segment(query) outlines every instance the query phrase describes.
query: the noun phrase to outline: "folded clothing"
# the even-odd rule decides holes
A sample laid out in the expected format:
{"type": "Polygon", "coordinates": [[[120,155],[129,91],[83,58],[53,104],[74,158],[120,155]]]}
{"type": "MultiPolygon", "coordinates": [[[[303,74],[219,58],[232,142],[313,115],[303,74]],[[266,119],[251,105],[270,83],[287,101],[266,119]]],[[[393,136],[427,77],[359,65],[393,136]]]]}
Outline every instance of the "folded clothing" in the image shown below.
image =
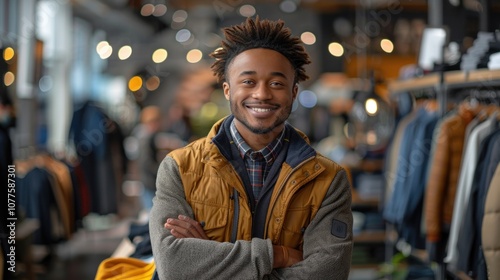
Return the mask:
{"type": "Polygon", "coordinates": [[[156,269],[154,261],[148,262],[134,258],[115,258],[111,257],[113,258],[108,258],[102,261],[99,266],[96,275],[95,280],[151,280],[156,269]]]}

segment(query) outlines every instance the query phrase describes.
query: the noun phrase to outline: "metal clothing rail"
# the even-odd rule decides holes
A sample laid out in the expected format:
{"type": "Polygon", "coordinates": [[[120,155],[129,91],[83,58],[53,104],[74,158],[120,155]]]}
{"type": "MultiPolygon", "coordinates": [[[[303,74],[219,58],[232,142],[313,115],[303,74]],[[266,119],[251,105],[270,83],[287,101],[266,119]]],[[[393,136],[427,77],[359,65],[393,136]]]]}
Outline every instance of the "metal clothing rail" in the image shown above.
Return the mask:
{"type": "MultiPolygon", "coordinates": [[[[451,71],[443,73],[443,81],[448,90],[456,89],[480,87],[495,87],[500,86],[500,70],[479,69],[472,71],[451,71]]],[[[440,82],[440,73],[433,73],[423,76],[405,80],[399,80],[391,81],[388,86],[389,92],[393,95],[403,92],[409,92],[435,88],[440,82]]]]}

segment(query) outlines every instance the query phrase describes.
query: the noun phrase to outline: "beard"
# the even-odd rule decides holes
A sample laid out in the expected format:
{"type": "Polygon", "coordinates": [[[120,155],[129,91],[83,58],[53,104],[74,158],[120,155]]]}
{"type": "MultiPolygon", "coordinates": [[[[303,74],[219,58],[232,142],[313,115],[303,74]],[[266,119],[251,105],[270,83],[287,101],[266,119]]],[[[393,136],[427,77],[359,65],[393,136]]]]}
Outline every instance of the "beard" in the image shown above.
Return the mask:
{"type": "Polygon", "coordinates": [[[292,110],[292,106],[291,104],[284,107],[278,107],[282,109],[279,114],[271,125],[267,125],[262,121],[258,121],[258,125],[252,125],[243,113],[240,106],[238,106],[230,97],[230,107],[231,111],[235,118],[237,120],[253,133],[262,135],[270,132],[284,124],[290,115],[292,110]]]}

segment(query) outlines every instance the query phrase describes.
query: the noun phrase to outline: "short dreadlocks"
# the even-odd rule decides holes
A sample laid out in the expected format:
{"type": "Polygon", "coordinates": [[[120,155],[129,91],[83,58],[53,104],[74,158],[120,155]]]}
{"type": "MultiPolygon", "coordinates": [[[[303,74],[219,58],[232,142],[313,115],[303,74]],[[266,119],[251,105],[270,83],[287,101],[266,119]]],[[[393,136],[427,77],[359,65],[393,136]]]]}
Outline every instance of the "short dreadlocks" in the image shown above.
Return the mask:
{"type": "Polygon", "coordinates": [[[276,21],[264,20],[260,20],[258,16],[255,20],[249,18],[242,24],[224,28],[223,31],[226,39],[221,42],[221,46],[209,55],[217,60],[211,66],[220,83],[225,81],[227,68],[234,57],[247,50],[257,48],[264,48],[273,50],[279,52],[289,60],[295,71],[295,82],[304,81],[309,78],[305,72],[304,65],[311,63],[309,57],[301,43],[301,40],[297,37],[292,35],[290,29],[284,26],[284,21],[280,20],[276,21]]]}

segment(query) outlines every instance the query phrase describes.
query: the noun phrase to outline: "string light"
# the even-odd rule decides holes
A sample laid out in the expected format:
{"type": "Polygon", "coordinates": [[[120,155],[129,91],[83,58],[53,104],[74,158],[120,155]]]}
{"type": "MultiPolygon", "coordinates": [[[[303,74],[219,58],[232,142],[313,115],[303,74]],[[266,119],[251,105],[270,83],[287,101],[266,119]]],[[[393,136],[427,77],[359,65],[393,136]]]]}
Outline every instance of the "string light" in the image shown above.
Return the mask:
{"type": "Polygon", "coordinates": [[[143,82],[142,78],[138,76],[133,76],[129,81],[128,86],[130,90],[134,92],[139,90],[142,86],[143,82]]]}
{"type": "Polygon", "coordinates": [[[329,44],[328,49],[330,53],[331,54],[336,57],[339,57],[343,55],[344,51],[344,49],[342,45],[336,42],[333,42],[329,44]]]}
{"type": "Polygon", "coordinates": [[[126,45],[120,48],[118,52],[118,56],[120,60],[125,60],[129,58],[131,56],[132,52],[132,48],[130,46],[126,45]]]}
{"type": "Polygon", "coordinates": [[[193,49],[188,52],[186,56],[186,60],[190,63],[195,63],[199,62],[202,58],[203,57],[203,53],[198,49],[193,49]]]}
{"type": "Polygon", "coordinates": [[[153,53],[152,58],[153,62],[157,63],[161,63],[165,61],[167,59],[168,55],[168,54],[167,50],[163,49],[158,49],[153,53]]]}
{"type": "Polygon", "coordinates": [[[10,60],[14,57],[15,53],[14,49],[10,47],[7,47],[4,51],[3,56],[4,60],[8,62],[10,60]]]}

